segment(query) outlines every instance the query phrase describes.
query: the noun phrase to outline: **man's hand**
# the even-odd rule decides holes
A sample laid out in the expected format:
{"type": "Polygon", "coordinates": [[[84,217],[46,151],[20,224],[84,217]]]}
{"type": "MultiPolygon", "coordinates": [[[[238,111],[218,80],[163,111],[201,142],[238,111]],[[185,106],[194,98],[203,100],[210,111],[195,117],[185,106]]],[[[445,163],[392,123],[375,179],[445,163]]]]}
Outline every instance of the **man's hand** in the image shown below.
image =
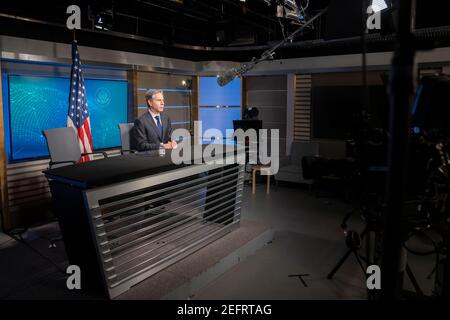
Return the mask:
{"type": "Polygon", "coordinates": [[[176,141],[172,140],[172,141],[167,142],[169,143],[163,144],[163,145],[165,149],[173,149],[177,147],[177,145],[176,141]]]}

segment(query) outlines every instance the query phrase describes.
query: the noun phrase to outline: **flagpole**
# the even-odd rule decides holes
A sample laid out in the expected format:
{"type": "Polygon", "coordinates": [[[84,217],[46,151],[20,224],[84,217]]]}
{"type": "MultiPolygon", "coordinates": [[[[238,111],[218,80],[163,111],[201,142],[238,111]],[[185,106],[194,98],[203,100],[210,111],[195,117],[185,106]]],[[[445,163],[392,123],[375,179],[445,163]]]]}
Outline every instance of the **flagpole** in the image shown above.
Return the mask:
{"type": "Polygon", "coordinates": [[[70,83],[69,102],[68,110],[67,127],[73,127],[76,132],[80,149],[82,155],[79,162],[85,162],[91,160],[89,154],[91,154],[93,150],[93,146],[88,109],[88,104],[84,79],[81,68],[81,63],[76,40],[74,39],[72,46],[72,62],[70,83]]]}

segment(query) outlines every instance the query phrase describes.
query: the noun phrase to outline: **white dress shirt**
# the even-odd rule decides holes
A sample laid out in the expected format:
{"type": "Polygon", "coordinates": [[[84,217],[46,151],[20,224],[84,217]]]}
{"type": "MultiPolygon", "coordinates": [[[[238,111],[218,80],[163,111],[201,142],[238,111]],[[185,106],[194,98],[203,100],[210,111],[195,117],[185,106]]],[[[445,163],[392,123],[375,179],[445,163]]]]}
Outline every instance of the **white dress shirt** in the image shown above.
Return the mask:
{"type": "Polygon", "coordinates": [[[149,108],[148,110],[152,117],[156,126],[158,127],[158,122],[156,118],[154,117],[159,116],[159,120],[162,127],[162,123],[161,114],[159,113],[157,114],[152,111],[149,108]]]}

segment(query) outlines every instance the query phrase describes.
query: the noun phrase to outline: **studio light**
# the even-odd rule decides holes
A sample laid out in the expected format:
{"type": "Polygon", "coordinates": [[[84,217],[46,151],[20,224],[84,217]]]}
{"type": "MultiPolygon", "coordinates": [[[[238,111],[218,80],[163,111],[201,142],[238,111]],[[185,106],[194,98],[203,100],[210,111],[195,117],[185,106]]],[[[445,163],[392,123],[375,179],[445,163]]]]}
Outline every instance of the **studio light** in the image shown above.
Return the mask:
{"type": "Polygon", "coordinates": [[[296,11],[297,9],[297,5],[295,1],[293,0],[284,0],[284,2],[283,3],[285,8],[289,10],[296,11]]]}
{"type": "Polygon", "coordinates": [[[277,5],[276,17],[279,18],[283,18],[284,16],[284,9],[283,5],[279,4],[280,5],[277,5]]]}
{"type": "Polygon", "coordinates": [[[114,19],[112,10],[103,10],[95,15],[94,26],[96,29],[105,30],[111,30],[113,26],[113,21],[114,19]]]}
{"type": "Polygon", "coordinates": [[[108,5],[103,5],[96,3],[88,6],[88,17],[91,22],[92,20],[92,25],[95,29],[104,30],[112,30],[114,23],[114,8],[112,4],[108,5]]]}
{"type": "Polygon", "coordinates": [[[372,8],[373,12],[377,13],[388,8],[388,5],[385,0],[373,0],[372,3],[372,8]]]}

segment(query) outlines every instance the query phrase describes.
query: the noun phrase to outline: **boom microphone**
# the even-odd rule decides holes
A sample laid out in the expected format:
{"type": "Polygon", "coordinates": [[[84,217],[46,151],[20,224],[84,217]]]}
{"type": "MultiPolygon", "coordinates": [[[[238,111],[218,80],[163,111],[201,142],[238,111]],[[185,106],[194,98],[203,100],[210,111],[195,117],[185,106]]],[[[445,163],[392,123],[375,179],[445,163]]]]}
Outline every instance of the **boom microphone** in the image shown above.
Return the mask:
{"type": "Polygon", "coordinates": [[[248,64],[244,64],[238,67],[232,68],[228,70],[222,74],[217,77],[217,82],[220,86],[224,86],[230,82],[237,77],[242,75],[252,68],[254,65],[254,63],[250,63],[248,64]]]}
{"type": "Polygon", "coordinates": [[[224,86],[230,82],[236,77],[238,76],[238,73],[237,68],[233,68],[229,70],[218,76],[217,81],[220,86],[224,86]]]}
{"type": "Polygon", "coordinates": [[[260,58],[253,57],[253,59],[248,63],[235,68],[232,68],[217,77],[217,81],[220,86],[224,86],[230,82],[235,78],[244,74],[251,69],[258,63],[264,61],[268,59],[273,59],[273,56],[276,50],[284,45],[289,41],[292,41],[296,35],[302,31],[311,24],[318,18],[327,12],[328,8],[327,6],[314,16],[308,21],[300,26],[297,30],[270,49],[263,52],[260,58]]]}

